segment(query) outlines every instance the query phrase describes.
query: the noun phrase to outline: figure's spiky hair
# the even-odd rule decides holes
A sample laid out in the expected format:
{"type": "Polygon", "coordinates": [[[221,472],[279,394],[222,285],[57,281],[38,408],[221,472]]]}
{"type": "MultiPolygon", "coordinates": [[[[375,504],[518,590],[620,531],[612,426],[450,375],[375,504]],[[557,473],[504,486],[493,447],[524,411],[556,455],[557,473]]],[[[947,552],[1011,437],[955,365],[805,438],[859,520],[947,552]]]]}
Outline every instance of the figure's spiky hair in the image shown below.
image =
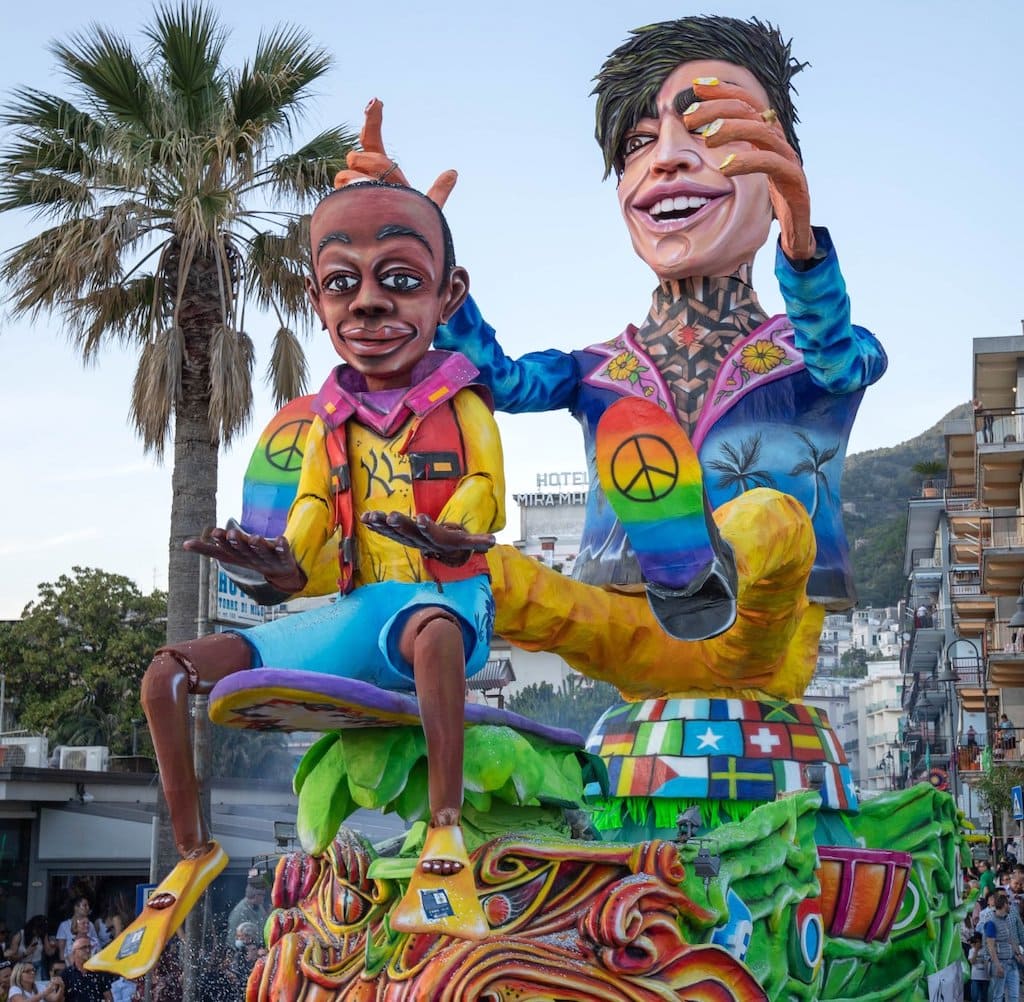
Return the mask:
{"type": "Polygon", "coordinates": [[[716,58],[748,69],[764,87],[792,148],[801,156],[794,125],[799,121],[792,99],[792,77],[809,64],[792,59],[791,42],[783,39],[777,27],[754,18],[748,21],[726,16],[693,16],[649,25],[633,30],[630,38],[611,53],[596,76],[593,93],[597,96],[595,136],[604,153],[605,177],[613,170],[620,174],[623,166],[622,145],[625,136],[639,119],[656,115],[655,98],[663,82],[683,62],[716,58]]]}

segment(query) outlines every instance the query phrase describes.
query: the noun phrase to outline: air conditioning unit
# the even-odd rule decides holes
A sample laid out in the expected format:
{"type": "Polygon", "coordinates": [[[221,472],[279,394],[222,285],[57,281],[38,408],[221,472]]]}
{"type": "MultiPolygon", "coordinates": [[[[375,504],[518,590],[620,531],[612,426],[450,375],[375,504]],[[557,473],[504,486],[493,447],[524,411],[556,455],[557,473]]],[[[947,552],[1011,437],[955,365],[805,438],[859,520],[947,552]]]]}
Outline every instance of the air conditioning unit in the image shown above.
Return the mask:
{"type": "Polygon", "coordinates": [[[59,750],[59,768],[67,770],[88,771],[104,771],[108,768],[109,748],[105,746],[62,746],[59,750]]]}
{"type": "Polygon", "coordinates": [[[0,739],[0,766],[5,768],[14,767],[46,768],[48,762],[48,739],[41,736],[29,737],[7,737],[0,739]]]}

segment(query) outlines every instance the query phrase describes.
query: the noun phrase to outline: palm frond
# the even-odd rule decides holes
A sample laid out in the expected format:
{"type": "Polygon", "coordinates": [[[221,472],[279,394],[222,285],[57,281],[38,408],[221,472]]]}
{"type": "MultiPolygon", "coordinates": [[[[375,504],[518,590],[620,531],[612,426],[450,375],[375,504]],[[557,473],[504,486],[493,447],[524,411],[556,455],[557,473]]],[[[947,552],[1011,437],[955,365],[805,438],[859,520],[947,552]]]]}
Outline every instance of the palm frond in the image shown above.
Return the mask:
{"type": "Polygon", "coordinates": [[[210,340],[210,387],[209,416],[211,428],[226,445],[236,435],[247,427],[252,407],[252,375],[254,363],[254,351],[252,341],[246,333],[233,330],[222,323],[213,328],[210,340]]]}
{"type": "Polygon", "coordinates": [[[742,456],[742,465],[743,469],[747,469],[757,461],[760,455],[761,445],[761,436],[758,434],[743,440],[741,444],[742,456]]]}
{"type": "Polygon", "coordinates": [[[805,474],[810,474],[815,475],[817,472],[817,468],[814,462],[809,459],[804,459],[794,466],[790,472],[789,476],[799,476],[805,474]]]}
{"type": "Polygon", "coordinates": [[[282,232],[259,231],[248,243],[248,251],[245,261],[247,279],[256,303],[260,308],[276,310],[290,325],[298,322],[305,326],[309,323],[309,307],[305,284],[305,280],[309,267],[307,226],[293,219],[282,232]]]}
{"type": "Polygon", "coordinates": [[[260,37],[252,64],[246,63],[236,75],[231,91],[232,119],[241,131],[255,126],[259,132],[279,133],[290,138],[304,100],[308,97],[310,86],[327,72],[331,65],[331,56],[326,50],[315,45],[310,35],[301,29],[285,26],[260,37]]]}
{"type": "Polygon", "coordinates": [[[211,119],[218,114],[224,99],[224,73],[220,65],[227,34],[211,8],[183,0],[176,6],[167,3],[156,8],[154,25],[146,28],[143,33],[153,42],[151,56],[160,66],[166,83],[182,112],[182,122],[191,132],[209,130],[211,119]]]}
{"type": "Polygon", "coordinates": [[[176,326],[160,332],[143,349],[134,379],[130,412],[137,432],[143,441],[144,448],[160,458],[163,454],[176,402],[181,393],[185,343],[182,330],[176,326]]]}
{"type": "Polygon", "coordinates": [[[123,344],[135,342],[147,337],[153,326],[153,305],[155,297],[156,276],[149,274],[92,291],[86,296],[72,302],[65,312],[69,336],[80,348],[86,361],[93,359],[105,339],[112,335],[123,344]]]}
{"type": "Polygon", "coordinates": [[[335,174],[344,168],[346,155],[356,147],[357,137],[347,129],[335,128],[321,133],[294,152],[278,157],[266,166],[261,173],[271,182],[273,191],[277,196],[295,200],[301,205],[306,205],[321,198],[332,189],[335,174]]]}
{"type": "Polygon", "coordinates": [[[266,376],[266,384],[272,388],[275,405],[279,408],[305,392],[308,376],[308,364],[302,347],[294,332],[285,327],[280,327],[275,336],[272,353],[266,376]]]}
{"type": "Polygon", "coordinates": [[[65,72],[97,106],[94,112],[101,112],[123,124],[147,130],[151,124],[152,85],[127,40],[100,26],[93,26],[90,31],[73,36],[68,43],[53,42],[51,50],[65,72]]]}
{"type": "Polygon", "coordinates": [[[66,221],[92,209],[95,203],[89,187],[74,180],[46,172],[31,171],[18,174],[7,174],[0,182],[0,212],[12,209],[32,209],[36,216],[49,216],[66,221]]]}

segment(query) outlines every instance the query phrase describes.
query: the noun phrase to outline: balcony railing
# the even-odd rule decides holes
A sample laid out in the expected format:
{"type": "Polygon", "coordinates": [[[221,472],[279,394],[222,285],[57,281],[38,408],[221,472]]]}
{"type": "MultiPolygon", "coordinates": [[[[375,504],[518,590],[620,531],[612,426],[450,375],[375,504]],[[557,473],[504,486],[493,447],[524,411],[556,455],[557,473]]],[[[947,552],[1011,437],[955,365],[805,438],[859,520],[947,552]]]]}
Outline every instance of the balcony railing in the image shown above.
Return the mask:
{"type": "Polygon", "coordinates": [[[987,548],[1024,548],[1024,516],[1011,516],[985,516],[979,519],[982,545],[987,548]]]}
{"type": "Polygon", "coordinates": [[[946,503],[946,511],[951,512],[970,511],[978,508],[976,485],[971,484],[963,486],[955,487],[947,485],[944,492],[944,496],[946,503]]]}
{"type": "Polygon", "coordinates": [[[987,409],[975,414],[976,432],[976,443],[983,446],[989,445],[1013,446],[1024,442],[1024,409],[987,409]]]}
{"type": "Polygon", "coordinates": [[[1008,620],[994,620],[988,626],[985,638],[985,649],[987,654],[999,653],[1012,654],[1024,654],[1024,629],[1017,627],[1011,627],[1008,620]]]}
{"type": "Polygon", "coordinates": [[[916,548],[911,551],[911,566],[914,571],[920,570],[937,569],[941,569],[943,565],[941,552],[933,546],[924,548],[916,548]]]}

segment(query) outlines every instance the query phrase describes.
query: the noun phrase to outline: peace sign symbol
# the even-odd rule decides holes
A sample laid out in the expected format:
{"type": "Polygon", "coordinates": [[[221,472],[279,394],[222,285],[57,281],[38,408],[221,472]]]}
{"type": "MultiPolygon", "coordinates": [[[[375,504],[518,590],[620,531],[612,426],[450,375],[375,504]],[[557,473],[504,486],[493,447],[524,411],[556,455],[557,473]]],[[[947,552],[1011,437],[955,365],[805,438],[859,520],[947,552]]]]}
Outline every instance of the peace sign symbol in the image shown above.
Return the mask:
{"type": "Polygon", "coordinates": [[[305,436],[311,422],[308,418],[287,422],[274,431],[265,448],[265,456],[271,466],[284,472],[296,472],[301,469],[303,454],[301,446],[304,442],[305,436]]]}
{"type": "Polygon", "coordinates": [[[614,452],[611,462],[611,476],[616,489],[629,500],[640,503],[656,502],[669,494],[678,482],[679,466],[675,452],[666,440],[658,436],[647,434],[636,434],[621,443],[614,452]]]}

